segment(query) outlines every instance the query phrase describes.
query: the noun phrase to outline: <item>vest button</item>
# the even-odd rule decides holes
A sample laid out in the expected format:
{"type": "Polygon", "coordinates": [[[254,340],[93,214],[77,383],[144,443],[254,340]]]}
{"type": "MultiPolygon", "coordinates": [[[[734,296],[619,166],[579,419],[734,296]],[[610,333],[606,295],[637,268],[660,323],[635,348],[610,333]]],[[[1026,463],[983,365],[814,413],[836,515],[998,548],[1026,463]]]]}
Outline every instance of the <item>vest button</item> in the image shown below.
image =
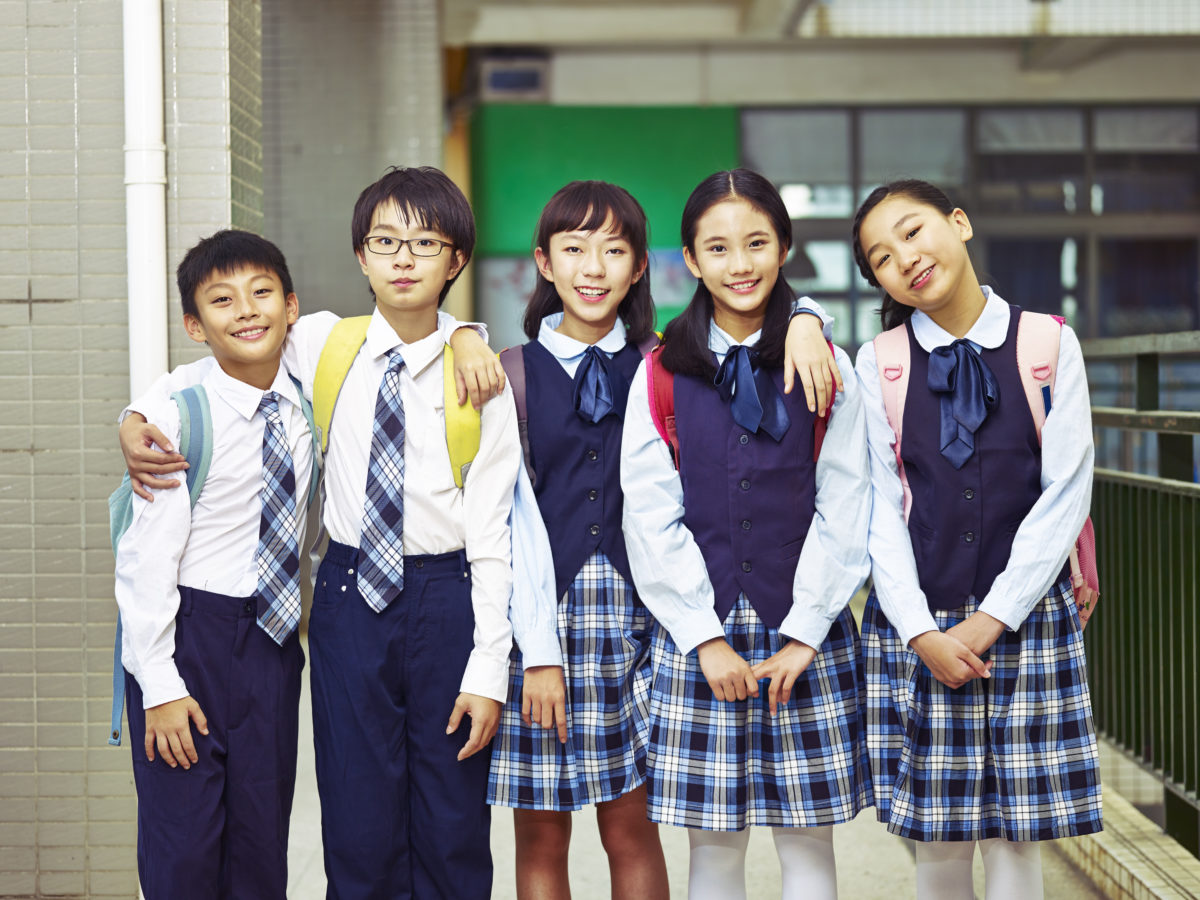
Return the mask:
{"type": "Polygon", "coordinates": [[[598,536],[601,530],[599,524],[592,524],[589,528],[589,533],[593,536],[598,536]]]}
{"type": "Polygon", "coordinates": [[[740,490],[747,491],[750,489],[750,481],[747,479],[742,479],[739,483],[740,490]]]}
{"type": "Polygon", "coordinates": [[[741,523],[741,528],[746,531],[751,530],[752,526],[751,520],[747,519],[743,519],[741,523]]]}
{"type": "Polygon", "coordinates": [[[424,560],[419,559],[417,560],[416,560],[414,564],[416,568],[423,568],[424,564],[424,560]]]}
{"type": "Polygon", "coordinates": [[[748,561],[744,561],[741,566],[743,571],[747,573],[752,572],[752,564],[748,561]]]}
{"type": "Polygon", "coordinates": [[[968,488],[963,491],[963,498],[969,501],[975,498],[975,492],[973,488],[968,488]]]}
{"type": "Polygon", "coordinates": [[[598,491],[594,489],[588,491],[588,498],[590,501],[594,501],[598,499],[598,491]]]}
{"type": "Polygon", "coordinates": [[[742,434],[739,438],[740,444],[745,445],[749,443],[749,436],[746,434],[742,434]]]}
{"type": "Polygon", "coordinates": [[[253,610],[253,605],[251,601],[247,601],[244,605],[243,610],[245,614],[251,614],[253,610]]]}
{"type": "Polygon", "coordinates": [[[587,460],[594,461],[598,459],[598,452],[594,449],[589,449],[587,452],[587,460]]]}
{"type": "Polygon", "coordinates": [[[963,540],[967,543],[971,543],[974,541],[975,537],[974,533],[970,531],[963,534],[963,540]]]}

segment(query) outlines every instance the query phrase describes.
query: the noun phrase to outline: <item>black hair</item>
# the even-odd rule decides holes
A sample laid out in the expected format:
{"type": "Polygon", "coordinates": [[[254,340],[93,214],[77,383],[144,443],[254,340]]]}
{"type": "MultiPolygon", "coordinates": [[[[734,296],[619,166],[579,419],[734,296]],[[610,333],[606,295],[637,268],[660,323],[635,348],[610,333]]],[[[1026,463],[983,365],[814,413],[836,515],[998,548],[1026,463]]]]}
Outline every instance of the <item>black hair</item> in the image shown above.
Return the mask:
{"type": "Polygon", "coordinates": [[[432,166],[390,167],[380,179],[363,190],[356,201],[351,222],[353,248],[356,253],[367,252],[364,245],[376,210],[385,203],[394,204],[406,220],[426,229],[443,234],[463,256],[463,264],[455,275],[446,282],[439,295],[439,305],[443,302],[454,282],[470,260],[476,241],[475,220],[469,204],[462,192],[444,172],[432,166]]]}
{"type": "MultiPolygon", "coordinates": [[[[698,220],[713,206],[728,200],[743,200],[769,219],[785,252],[792,244],[791,219],[779,193],[770,181],[754,171],[741,168],[714,173],[700,183],[688,198],[682,216],[681,235],[683,246],[694,255],[698,220]]],[[[717,370],[708,343],[710,321],[713,315],[713,298],[701,279],[690,302],[683,312],[665,327],[662,360],[665,367],[674,373],[711,378],[717,370]]],[[[763,365],[772,368],[783,366],[785,342],[794,298],[792,290],[783,275],[782,266],[766,305],[761,337],[757,346],[763,365]]]]}
{"type": "Polygon", "coordinates": [[[887,330],[907,322],[914,312],[914,308],[898,302],[882,290],[861,244],[860,233],[863,220],[881,202],[891,196],[903,196],[932,207],[947,217],[957,208],[941,189],[926,181],[915,179],[904,179],[890,182],[874,189],[862,203],[854,217],[852,227],[852,245],[854,258],[861,275],[874,287],[880,288],[881,298],[880,316],[883,330],[887,330]]]}
{"type": "Polygon", "coordinates": [[[187,251],[175,272],[184,314],[199,318],[195,294],[198,287],[214,274],[229,275],[240,269],[250,267],[273,271],[280,280],[285,296],[293,293],[293,284],[284,255],[273,242],[251,232],[233,229],[219,231],[203,239],[187,251]]]}
{"type": "MultiPolygon", "coordinates": [[[[616,310],[626,327],[628,341],[636,344],[649,336],[654,326],[655,310],[651,293],[648,260],[648,224],[645,212],[635,198],[619,186],[601,181],[573,181],[555,193],[542,211],[534,237],[534,245],[548,255],[552,235],[573,231],[593,232],[611,222],[612,229],[629,243],[633,251],[635,269],[644,268],[642,276],[630,289],[616,310]]],[[[530,340],[536,340],[542,318],[564,309],[554,284],[539,273],[523,319],[523,329],[530,340]]]]}

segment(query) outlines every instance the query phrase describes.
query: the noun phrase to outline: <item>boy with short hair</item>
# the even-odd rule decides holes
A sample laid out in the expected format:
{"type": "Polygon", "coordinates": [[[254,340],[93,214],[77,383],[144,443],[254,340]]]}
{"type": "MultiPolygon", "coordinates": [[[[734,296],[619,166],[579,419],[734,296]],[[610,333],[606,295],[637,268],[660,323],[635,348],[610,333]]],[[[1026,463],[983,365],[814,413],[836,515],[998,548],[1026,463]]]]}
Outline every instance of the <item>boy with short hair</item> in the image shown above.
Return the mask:
{"type": "MultiPolygon", "coordinates": [[[[485,802],[490,743],[506,693],[511,631],[506,612],[511,585],[508,517],[520,456],[514,403],[509,389],[481,411],[479,448],[462,487],[456,487],[447,450],[441,354],[454,321],[437,310],[454,280],[469,261],[475,239],[474,218],[462,193],[440,170],[425,167],[393,169],[361,193],[352,218],[352,245],[376,302],[363,342],[341,385],[329,430],[323,520],[331,541],[317,575],[310,625],[314,727],[326,870],[331,898],[449,897],[486,898],[491,894],[490,816],[485,802]],[[471,719],[468,737],[458,734],[464,714],[471,719]]],[[[336,316],[307,316],[295,329],[284,358],[309,392],[336,316]]]]}
{"type": "MultiPolygon", "coordinates": [[[[287,841],[295,778],[302,650],[294,633],[300,617],[299,558],[315,447],[298,389],[281,364],[282,346],[299,309],[284,257],[272,243],[245,231],[220,231],[190,249],[176,271],[187,334],[208,345],[215,363],[201,383],[211,419],[212,462],[194,509],[187,490],[161,491],[155,503],[134,497],[131,523],[117,546],[116,593],[123,624],[122,650],[138,807],[138,865],[146,898],[285,897],[287,841]]],[[[177,404],[165,396],[142,406],[148,420],[178,445],[182,418],[177,404]]]]}

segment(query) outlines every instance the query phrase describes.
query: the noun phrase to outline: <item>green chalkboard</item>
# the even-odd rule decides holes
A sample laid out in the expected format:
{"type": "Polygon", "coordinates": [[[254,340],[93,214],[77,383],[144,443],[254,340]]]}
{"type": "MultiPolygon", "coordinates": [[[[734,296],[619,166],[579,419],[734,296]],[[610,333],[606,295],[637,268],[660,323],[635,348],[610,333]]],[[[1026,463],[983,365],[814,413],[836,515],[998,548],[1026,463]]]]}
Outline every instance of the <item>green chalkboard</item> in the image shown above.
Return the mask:
{"type": "Polygon", "coordinates": [[[678,247],[680,214],[687,196],[703,178],[715,171],[735,167],[739,160],[739,127],[736,107],[595,107],[503,104],[481,106],[473,115],[471,126],[472,199],[480,234],[475,255],[485,257],[528,255],[537,218],[546,201],[560,187],[574,179],[596,179],[614,182],[629,190],[645,208],[650,222],[652,247],[678,247]]]}

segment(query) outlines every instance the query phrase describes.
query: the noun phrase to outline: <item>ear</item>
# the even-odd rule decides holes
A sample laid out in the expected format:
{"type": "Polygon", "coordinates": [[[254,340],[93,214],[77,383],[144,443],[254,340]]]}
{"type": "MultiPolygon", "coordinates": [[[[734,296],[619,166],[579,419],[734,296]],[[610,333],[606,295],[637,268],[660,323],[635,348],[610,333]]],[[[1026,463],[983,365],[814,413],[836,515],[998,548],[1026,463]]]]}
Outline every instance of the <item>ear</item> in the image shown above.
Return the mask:
{"type": "Polygon", "coordinates": [[[286,320],[288,325],[295,324],[299,316],[299,308],[298,299],[295,293],[289,293],[285,300],[286,320]]]}
{"type": "Polygon", "coordinates": [[[950,214],[949,218],[951,222],[957,230],[961,239],[964,243],[970,240],[973,236],[973,228],[965,211],[960,208],[955,208],[950,214]]]}
{"type": "Polygon", "coordinates": [[[541,247],[536,247],[534,253],[534,258],[539,272],[549,283],[554,283],[554,279],[549,257],[541,247]]]}
{"type": "Polygon", "coordinates": [[[702,278],[700,270],[689,248],[683,246],[682,251],[684,260],[687,267],[694,277],[698,279],[702,278]]]}
{"type": "Polygon", "coordinates": [[[648,255],[644,260],[643,258],[641,265],[636,271],[631,281],[631,285],[637,283],[644,275],[648,267],[648,255]]]}
{"type": "Polygon", "coordinates": [[[369,275],[368,269],[366,261],[365,250],[361,247],[354,252],[360,265],[360,269],[364,275],[369,275]]]}
{"type": "Polygon", "coordinates": [[[454,252],[454,261],[447,275],[447,280],[454,278],[458,275],[465,266],[467,261],[465,253],[461,250],[456,249],[454,252]]]}
{"type": "Polygon", "coordinates": [[[779,257],[779,268],[782,270],[792,249],[790,245],[784,244],[781,241],[781,249],[779,257]]]}
{"type": "Polygon", "coordinates": [[[194,341],[198,343],[207,343],[203,324],[197,317],[190,314],[184,313],[184,323],[185,329],[189,337],[194,341]]]}

